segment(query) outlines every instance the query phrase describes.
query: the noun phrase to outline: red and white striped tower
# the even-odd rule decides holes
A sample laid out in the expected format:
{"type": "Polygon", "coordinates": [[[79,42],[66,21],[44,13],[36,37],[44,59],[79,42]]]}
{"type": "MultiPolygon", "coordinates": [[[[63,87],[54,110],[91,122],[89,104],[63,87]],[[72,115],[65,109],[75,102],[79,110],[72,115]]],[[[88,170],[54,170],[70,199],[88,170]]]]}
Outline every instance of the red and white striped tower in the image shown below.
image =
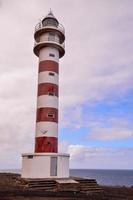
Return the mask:
{"type": "Polygon", "coordinates": [[[48,15],[40,21],[35,28],[34,38],[35,40],[34,51],[35,55],[39,57],[38,83],[37,109],[36,126],[35,149],[35,154],[23,154],[22,173],[22,177],[26,178],[49,178],[54,176],[61,177],[69,177],[69,154],[58,154],[58,114],[59,82],[59,58],[63,57],[65,53],[64,45],[65,37],[65,32],[63,26],[59,24],[58,20],[54,16],[51,10],[48,15]],[[45,173],[39,165],[43,166],[44,163],[45,173]]]}
{"type": "Polygon", "coordinates": [[[39,58],[39,65],[38,86],[37,109],[36,131],[35,148],[36,153],[43,152],[47,152],[58,153],[58,92],[59,84],[58,86],[59,80],[59,59],[63,56],[65,52],[64,47],[64,42],[65,38],[64,34],[64,30],[62,26],[60,26],[58,21],[51,12],[42,20],[36,28],[34,37],[36,43],[34,48],[34,52],[39,58]]]}

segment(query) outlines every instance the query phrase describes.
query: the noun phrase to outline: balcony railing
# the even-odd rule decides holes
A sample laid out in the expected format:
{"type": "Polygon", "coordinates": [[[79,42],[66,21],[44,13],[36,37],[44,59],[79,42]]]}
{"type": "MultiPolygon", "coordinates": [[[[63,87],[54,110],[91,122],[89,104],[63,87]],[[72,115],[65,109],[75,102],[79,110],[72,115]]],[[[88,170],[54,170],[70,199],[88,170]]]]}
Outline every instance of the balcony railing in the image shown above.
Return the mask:
{"type": "Polygon", "coordinates": [[[64,50],[65,48],[65,43],[62,43],[62,45],[59,41],[59,39],[51,37],[48,37],[42,40],[43,41],[34,42],[34,46],[36,46],[38,44],[45,42],[53,42],[59,44],[64,50]]]}
{"type": "Polygon", "coordinates": [[[65,30],[62,24],[60,24],[57,26],[50,25],[50,24],[46,26],[43,25],[42,22],[39,22],[35,27],[35,32],[39,30],[40,29],[47,27],[53,27],[58,29],[64,34],[65,34],[65,30]]]}

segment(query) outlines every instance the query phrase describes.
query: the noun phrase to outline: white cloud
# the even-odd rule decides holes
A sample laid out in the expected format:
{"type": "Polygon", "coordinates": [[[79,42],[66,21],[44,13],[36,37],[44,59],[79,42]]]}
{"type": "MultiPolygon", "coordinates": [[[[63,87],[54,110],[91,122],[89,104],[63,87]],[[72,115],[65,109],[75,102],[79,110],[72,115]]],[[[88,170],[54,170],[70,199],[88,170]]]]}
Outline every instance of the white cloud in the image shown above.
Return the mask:
{"type": "Polygon", "coordinates": [[[97,122],[99,123],[93,123],[93,122],[89,124],[90,132],[87,137],[88,140],[100,140],[105,141],[112,140],[116,140],[133,138],[133,128],[132,123],[129,123],[129,121],[123,118],[108,118],[110,119],[105,119],[102,121],[97,122]]]}
{"type": "Polygon", "coordinates": [[[116,127],[118,126],[109,128],[103,127],[105,128],[100,127],[100,128],[98,127],[93,129],[91,134],[88,137],[88,139],[105,140],[103,141],[112,140],[118,140],[122,139],[133,138],[133,129],[129,130],[131,129],[123,127],[116,127]]]}
{"type": "Polygon", "coordinates": [[[68,144],[67,151],[70,155],[70,166],[71,168],[75,168],[98,169],[123,169],[132,169],[133,165],[132,157],[133,149],[133,148],[127,148],[101,147],[95,147],[80,145],[68,144]]]}
{"type": "Polygon", "coordinates": [[[113,98],[114,96],[118,96],[123,95],[133,87],[132,77],[131,75],[133,71],[132,64],[133,63],[132,56],[132,46],[131,42],[132,34],[133,30],[130,23],[133,17],[131,13],[130,9],[127,4],[118,4],[111,1],[112,3],[103,1],[103,5],[97,2],[88,4],[84,9],[84,13],[80,12],[80,19],[75,17],[72,19],[73,25],[72,30],[75,34],[71,36],[71,32],[68,36],[71,40],[69,44],[67,43],[66,47],[65,67],[64,64],[61,68],[61,101],[65,108],[66,107],[82,104],[88,101],[91,102],[107,99],[113,98]],[[79,32],[79,25],[81,23],[82,28],[79,32]],[[80,23],[76,23],[76,19],[80,21],[80,23]],[[125,5],[125,9],[123,11],[122,9],[125,5]],[[92,13],[94,8],[96,12],[92,13]],[[88,12],[85,12],[87,10],[88,8],[88,12]]]}

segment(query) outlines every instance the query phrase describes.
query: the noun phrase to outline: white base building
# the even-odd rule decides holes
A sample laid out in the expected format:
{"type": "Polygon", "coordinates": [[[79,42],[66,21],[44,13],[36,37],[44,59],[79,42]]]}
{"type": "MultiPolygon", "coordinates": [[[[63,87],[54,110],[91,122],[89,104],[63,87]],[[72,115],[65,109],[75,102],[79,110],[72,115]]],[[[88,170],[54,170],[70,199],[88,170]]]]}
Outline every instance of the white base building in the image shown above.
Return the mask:
{"type": "Polygon", "coordinates": [[[28,153],[22,155],[22,170],[21,177],[24,178],[34,178],[32,179],[39,178],[69,178],[69,154],[51,153],[38,153],[28,154],[28,153]]]}

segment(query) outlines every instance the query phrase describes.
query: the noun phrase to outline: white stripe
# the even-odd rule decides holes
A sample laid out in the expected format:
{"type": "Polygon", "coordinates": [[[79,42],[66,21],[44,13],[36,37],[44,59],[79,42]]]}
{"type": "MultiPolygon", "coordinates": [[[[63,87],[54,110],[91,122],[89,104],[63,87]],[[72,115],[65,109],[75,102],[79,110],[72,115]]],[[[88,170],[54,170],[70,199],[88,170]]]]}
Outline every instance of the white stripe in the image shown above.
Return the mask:
{"type": "Polygon", "coordinates": [[[56,62],[59,62],[59,53],[58,49],[50,47],[45,47],[41,49],[40,48],[39,55],[39,63],[41,61],[48,60],[52,60],[56,62]],[[55,57],[51,57],[50,54],[54,54],[55,57]]]}
{"type": "Polygon", "coordinates": [[[58,110],[58,97],[54,96],[44,95],[40,95],[42,96],[38,96],[37,101],[37,108],[50,107],[57,108],[58,110]]]}
{"type": "Polygon", "coordinates": [[[45,72],[40,72],[38,76],[38,84],[43,83],[52,83],[58,85],[59,77],[59,75],[57,73],[53,72],[52,73],[56,74],[53,76],[49,75],[50,72],[51,74],[51,71],[43,71],[45,72]]]}
{"type": "Polygon", "coordinates": [[[36,125],[36,137],[46,136],[47,137],[58,137],[58,124],[54,122],[37,122],[36,125]]]}

